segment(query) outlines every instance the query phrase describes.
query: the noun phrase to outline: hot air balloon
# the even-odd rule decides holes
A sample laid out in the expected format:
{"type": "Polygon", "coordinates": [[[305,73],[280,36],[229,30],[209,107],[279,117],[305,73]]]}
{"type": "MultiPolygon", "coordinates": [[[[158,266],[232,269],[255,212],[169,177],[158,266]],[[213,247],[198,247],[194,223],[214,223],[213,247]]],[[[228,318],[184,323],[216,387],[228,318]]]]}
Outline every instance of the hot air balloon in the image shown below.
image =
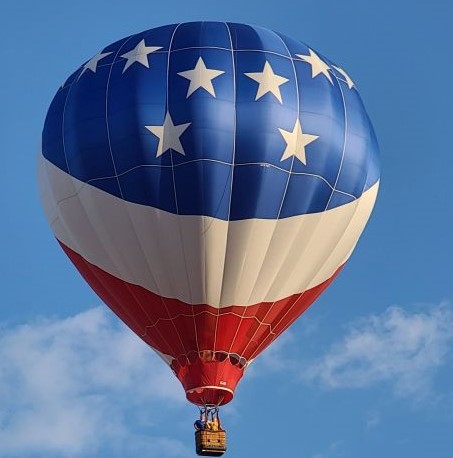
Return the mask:
{"type": "MultiPolygon", "coordinates": [[[[49,108],[42,135],[42,151],[38,160],[40,190],[46,215],[59,244],[86,281],[119,318],[160,355],[181,382],[188,400],[215,417],[219,406],[232,401],[237,384],[250,363],[310,306],[342,269],[351,254],[372,211],[379,185],[378,147],[375,134],[353,81],[344,70],[306,44],[269,30],[249,25],[215,22],[191,22],[164,26],[133,35],[107,46],[78,68],[59,88],[49,108]]],[[[204,450],[200,444],[199,454],[221,454],[223,450],[204,450]]]]}

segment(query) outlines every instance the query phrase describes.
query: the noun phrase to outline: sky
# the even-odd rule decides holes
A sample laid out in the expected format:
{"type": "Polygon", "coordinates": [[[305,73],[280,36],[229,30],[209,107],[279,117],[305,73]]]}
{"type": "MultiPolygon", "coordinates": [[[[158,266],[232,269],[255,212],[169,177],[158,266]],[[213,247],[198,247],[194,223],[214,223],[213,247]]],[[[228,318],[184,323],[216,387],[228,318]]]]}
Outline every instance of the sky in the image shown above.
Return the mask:
{"type": "Polygon", "coordinates": [[[196,20],[215,20],[250,23],[270,28],[311,45],[346,70],[356,84],[375,127],[381,150],[382,181],[376,208],[356,250],[343,272],[317,302],[251,366],[238,388],[234,401],[223,409],[222,418],[230,436],[227,456],[328,458],[423,457],[450,458],[453,450],[453,270],[452,259],[453,202],[450,187],[453,165],[450,136],[453,124],[453,92],[448,81],[453,69],[451,56],[453,5],[450,0],[419,1],[301,0],[212,2],[203,0],[158,2],[139,0],[120,2],[114,0],[68,1],[0,0],[1,71],[0,76],[1,182],[3,191],[0,195],[2,255],[0,259],[0,457],[134,457],[139,454],[164,458],[193,456],[193,423],[198,410],[185,401],[183,390],[163,362],[119,321],[83,281],[57,245],[45,219],[37,193],[36,156],[46,112],[55,92],[70,73],[101,49],[122,37],[165,24],[196,20]]]}

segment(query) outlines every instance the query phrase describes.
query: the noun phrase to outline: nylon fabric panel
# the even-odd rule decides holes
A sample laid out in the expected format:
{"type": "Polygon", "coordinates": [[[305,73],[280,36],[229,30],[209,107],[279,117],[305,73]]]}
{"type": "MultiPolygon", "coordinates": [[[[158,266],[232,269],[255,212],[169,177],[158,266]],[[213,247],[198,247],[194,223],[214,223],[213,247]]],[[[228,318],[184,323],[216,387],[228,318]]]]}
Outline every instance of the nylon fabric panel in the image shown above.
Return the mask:
{"type": "MultiPolygon", "coordinates": [[[[177,216],[151,208],[126,202],[88,185],[74,187],[72,178],[42,158],[51,183],[58,184],[66,179],[61,188],[64,201],[59,198],[60,188],[52,186],[55,201],[61,201],[56,210],[58,218],[53,217],[52,227],[59,240],[81,254],[91,263],[130,283],[138,284],[165,297],[175,297],[187,303],[208,303],[214,306],[243,305],[277,300],[316,286],[310,265],[322,265],[326,258],[324,245],[333,237],[337,239],[354,212],[357,204],[353,202],[323,213],[307,215],[279,220],[254,220],[226,222],[202,217],[177,216]],[[287,281],[280,285],[280,289],[271,286],[275,277],[286,273],[287,281]],[[209,265],[210,288],[205,289],[206,270],[202,265],[209,265]],[[254,293],[250,297],[251,285],[257,269],[259,274],[254,293]],[[67,196],[71,185],[74,190],[73,196],[67,196]],[[265,245],[267,240],[271,240],[270,246],[265,245]],[[226,261],[229,269],[223,269],[226,261]],[[279,266],[286,271],[279,272],[279,266]],[[289,245],[293,236],[295,241],[289,245]]],[[[318,283],[330,278],[351,250],[375,201],[377,190],[377,184],[361,197],[363,204],[362,224],[352,224],[350,236],[336,248],[332,262],[318,269],[316,279],[318,283]]]]}
{"type": "Polygon", "coordinates": [[[187,304],[175,299],[163,298],[136,285],[126,283],[89,263],[65,245],[60,245],[80,272],[106,304],[147,343],[161,353],[177,360],[183,357],[184,360],[197,356],[200,351],[220,351],[231,353],[250,359],[255,351],[251,345],[249,328],[245,326],[237,333],[238,324],[240,320],[258,323],[260,328],[259,332],[266,336],[272,333],[272,340],[280,333],[273,328],[283,315],[288,315],[288,320],[294,321],[330,283],[336,274],[318,287],[273,303],[261,303],[248,306],[233,306],[217,309],[206,304],[187,304]],[[212,335],[205,340],[197,343],[191,326],[194,319],[198,328],[202,328],[207,315],[219,320],[215,350],[212,344],[212,335]],[[127,310],[123,305],[128,304],[127,310]],[[140,323],[140,327],[133,324],[140,323]],[[236,351],[232,352],[233,347],[236,351]]]}
{"type": "Polygon", "coordinates": [[[288,194],[280,217],[323,211],[332,190],[336,196],[328,202],[332,208],[359,197],[361,191],[375,184],[379,176],[377,163],[369,162],[366,158],[376,156],[377,148],[371,126],[355,87],[350,88],[343,83],[344,79],[329,60],[318,54],[328,65],[333,85],[325,75],[312,77],[310,65],[301,56],[308,56],[312,49],[301,43],[258,27],[218,23],[192,23],[158,28],[135,35],[106,47],[94,71],[82,66],[55,95],[43,134],[44,155],[54,164],[79,179],[126,200],[179,214],[209,216],[221,219],[276,218],[283,195],[288,194]],[[159,139],[144,126],[162,126],[167,113],[171,115],[174,126],[189,124],[180,139],[183,151],[156,155],[159,139]],[[291,132],[298,117],[305,132],[316,135],[318,139],[307,147],[305,164],[298,160],[281,160],[286,145],[281,131],[291,132]],[[194,69],[200,58],[207,70],[221,72],[189,94],[190,81],[182,75],[194,69]],[[147,66],[136,62],[128,66],[124,55],[142,42],[153,50],[147,57],[147,66]],[[264,75],[265,70],[286,81],[259,95],[261,85],[249,75],[264,75]],[[349,145],[343,156],[343,104],[350,106],[352,111],[349,145]],[[363,187],[363,164],[372,171],[363,187]],[[340,180],[335,184],[341,162],[343,166],[340,180]],[[181,45],[184,41],[198,43],[195,47],[181,45]],[[346,96],[342,99],[338,85],[343,85],[346,96]],[[194,182],[196,187],[190,192],[185,191],[194,182]],[[229,192],[232,178],[231,209],[229,192]],[[289,188],[285,190],[290,170],[289,188]],[[138,179],[143,186],[134,186],[138,179]],[[105,97],[108,91],[107,110],[105,97]]]}

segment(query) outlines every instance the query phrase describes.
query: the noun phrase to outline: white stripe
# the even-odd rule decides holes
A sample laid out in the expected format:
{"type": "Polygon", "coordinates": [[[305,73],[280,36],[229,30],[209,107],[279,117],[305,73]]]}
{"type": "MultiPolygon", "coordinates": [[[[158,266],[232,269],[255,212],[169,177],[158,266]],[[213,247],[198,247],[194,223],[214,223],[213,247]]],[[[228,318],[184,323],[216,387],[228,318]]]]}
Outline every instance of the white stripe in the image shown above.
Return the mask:
{"type": "Polygon", "coordinates": [[[47,216],[57,239],[103,270],[127,282],[141,286],[157,294],[192,304],[203,303],[216,307],[273,302],[314,287],[329,279],[349,257],[369,217],[377,195],[378,183],[368,190],[357,201],[320,213],[296,216],[279,220],[253,219],[229,222],[205,216],[190,216],[178,215],[143,205],[127,202],[70,176],[39,155],[39,180],[42,198],[47,216]],[[228,250],[225,258],[225,244],[228,239],[228,250]],[[184,246],[185,260],[181,258],[184,246]],[[187,283],[188,275],[190,279],[190,290],[187,283]]]}

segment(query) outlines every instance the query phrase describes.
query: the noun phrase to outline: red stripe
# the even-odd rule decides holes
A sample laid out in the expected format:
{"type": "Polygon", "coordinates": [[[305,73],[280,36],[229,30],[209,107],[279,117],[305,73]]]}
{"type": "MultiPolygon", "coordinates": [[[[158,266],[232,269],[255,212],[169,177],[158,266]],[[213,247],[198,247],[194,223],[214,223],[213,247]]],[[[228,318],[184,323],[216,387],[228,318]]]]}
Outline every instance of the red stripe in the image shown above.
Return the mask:
{"type": "Polygon", "coordinates": [[[219,390],[208,389],[186,394],[189,400],[199,405],[208,399],[212,403],[224,404],[233,398],[227,394],[234,390],[245,369],[238,358],[253,359],[300,316],[333,280],[341,268],[328,280],[310,290],[273,302],[267,302],[246,306],[231,306],[218,309],[205,304],[190,305],[175,299],[162,297],[140,286],[128,283],[115,277],[90,263],[77,253],[60,242],[63,249],[87,282],[116,315],[149,345],[164,354],[169,355],[175,359],[171,366],[186,391],[205,386],[218,387],[219,390]]]}

